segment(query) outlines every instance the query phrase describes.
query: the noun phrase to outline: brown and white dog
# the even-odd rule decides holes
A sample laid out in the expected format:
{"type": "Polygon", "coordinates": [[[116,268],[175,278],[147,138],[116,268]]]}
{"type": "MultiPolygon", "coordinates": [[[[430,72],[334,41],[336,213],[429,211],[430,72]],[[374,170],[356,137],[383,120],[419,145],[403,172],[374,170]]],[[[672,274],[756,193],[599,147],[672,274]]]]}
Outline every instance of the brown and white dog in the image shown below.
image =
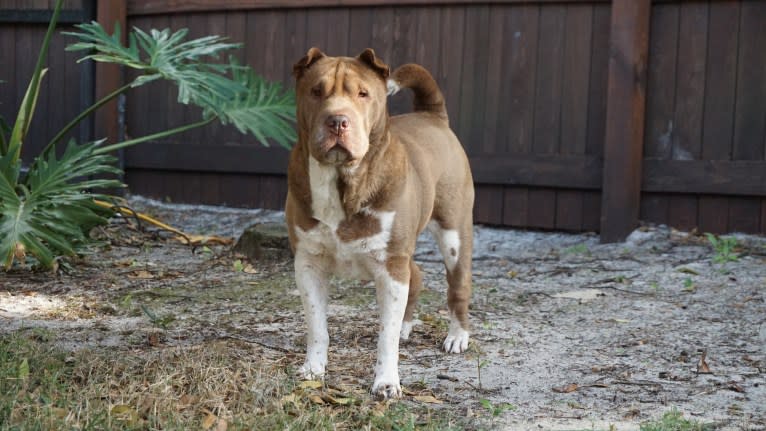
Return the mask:
{"type": "Polygon", "coordinates": [[[427,226],[439,245],[447,272],[450,327],[442,348],[448,352],[458,353],[468,349],[468,316],[471,282],[473,182],[466,154],[449,126],[443,97],[435,81],[425,69],[415,64],[403,65],[389,77],[389,68],[369,48],[357,57],[330,57],[312,47],[293,69],[296,80],[298,141],[292,151],[289,164],[286,215],[291,243],[295,256],[295,279],[302,298],[307,326],[307,357],[300,371],[305,378],[322,378],[327,362],[329,339],[327,325],[328,280],[331,275],[375,281],[380,323],[373,393],[383,398],[398,397],[401,393],[398,365],[399,341],[408,339],[413,323],[413,313],[422,283],[421,273],[413,258],[417,235],[427,226]],[[397,92],[401,87],[414,90],[414,113],[388,117],[386,92],[397,92]]]}

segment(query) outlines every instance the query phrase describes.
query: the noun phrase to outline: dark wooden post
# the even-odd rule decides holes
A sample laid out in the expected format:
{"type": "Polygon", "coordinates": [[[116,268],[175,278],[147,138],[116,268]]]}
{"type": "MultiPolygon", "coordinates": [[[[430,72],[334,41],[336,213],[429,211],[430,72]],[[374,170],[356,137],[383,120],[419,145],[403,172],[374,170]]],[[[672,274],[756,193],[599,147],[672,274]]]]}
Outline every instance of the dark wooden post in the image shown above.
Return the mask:
{"type": "MultiPolygon", "coordinates": [[[[122,36],[122,43],[125,44],[127,8],[127,0],[97,0],[97,20],[110,35],[114,31],[115,23],[119,23],[122,36]]],[[[96,139],[107,138],[109,143],[116,143],[119,137],[119,124],[118,99],[114,99],[100,108],[94,115],[94,131],[96,139]]],[[[118,65],[97,62],[95,68],[95,100],[98,101],[123,85],[122,73],[118,65]]]]}
{"type": "Polygon", "coordinates": [[[614,0],[612,3],[606,120],[601,217],[601,243],[623,241],[638,223],[641,186],[641,169],[645,116],[645,98],[651,0],[614,0]]]}

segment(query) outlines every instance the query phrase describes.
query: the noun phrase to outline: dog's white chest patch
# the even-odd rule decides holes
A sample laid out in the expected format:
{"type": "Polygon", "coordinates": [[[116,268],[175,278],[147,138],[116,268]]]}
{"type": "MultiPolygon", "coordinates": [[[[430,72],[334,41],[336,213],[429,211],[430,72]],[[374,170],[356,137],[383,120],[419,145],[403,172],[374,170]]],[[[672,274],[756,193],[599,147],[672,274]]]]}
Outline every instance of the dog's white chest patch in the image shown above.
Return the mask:
{"type": "Polygon", "coordinates": [[[395,212],[377,211],[367,208],[362,209],[361,216],[375,219],[380,229],[366,236],[360,235],[354,239],[340,238],[338,234],[339,227],[346,219],[340,200],[337,185],[338,178],[336,168],[329,166],[323,166],[312,157],[309,162],[309,178],[312,196],[312,216],[320,222],[317,226],[307,231],[297,228],[296,232],[299,239],[297,247],[310,255],[321,258],[323,262],[331,265],[330,272],[341,277],[360,279],[372,279],[384,270],[387,257],[386,251],[395,217],[395,212]]]}

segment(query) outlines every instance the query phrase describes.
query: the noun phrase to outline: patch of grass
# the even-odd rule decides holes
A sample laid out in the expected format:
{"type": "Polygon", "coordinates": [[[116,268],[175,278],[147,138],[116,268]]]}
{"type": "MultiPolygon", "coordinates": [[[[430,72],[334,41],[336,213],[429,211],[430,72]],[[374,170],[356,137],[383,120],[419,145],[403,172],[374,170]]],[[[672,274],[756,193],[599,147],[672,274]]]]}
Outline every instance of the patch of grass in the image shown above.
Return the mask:
{"type": "Polygon", "coordinates": [[[705,424],[698,421],[689,420],[684,418],[682,413],[675,408],[665,413],[659,420],[645,422],[640,425],[640,431],[704,431],[713,430],[714,426],[709,424],[705,424]]]}
{"type": "Polygon", "coordinates": [[[591,253],[588,247],[585,243],[579,243],[581,244],[574,245],[566,248],[561,251],[565,254],[583,255],[590,256],[591,253]]]}
{"type": "Polygon", "coordinates": [[[715,251],[715,255],[713,257],[713,262],[723,264],[729,262],[738,261],[738,256],[734,251],[738,244],[736,238],[732,237],[717,237],[716,235],[709,233],[705,233],[706,237],[715,251]]]}
{"type": "Polygon", "coordinates": [[[347,430],[370,429],[395,430],[437,430],[466,428],[465,419],[458,419],[446,408],[435,409],[406,399],[400,402],[382,403],[372,399],[365,388],[344,388],[343,403],[331,402],[341,398],[329,388],[307,389],[297,384],[283,356],[265,357],[256,347],[234,342],[212,342],[192,347],[123,351],[86,351],[71,353],[60,350],[50,343],[56,338],[28,330],[8,335],[0,335],[0,430],[38,430],[61,429],[96,430],[131,430],[160,429],[164,430],[223,429],[222,424],[229,430],[347,430]]]}

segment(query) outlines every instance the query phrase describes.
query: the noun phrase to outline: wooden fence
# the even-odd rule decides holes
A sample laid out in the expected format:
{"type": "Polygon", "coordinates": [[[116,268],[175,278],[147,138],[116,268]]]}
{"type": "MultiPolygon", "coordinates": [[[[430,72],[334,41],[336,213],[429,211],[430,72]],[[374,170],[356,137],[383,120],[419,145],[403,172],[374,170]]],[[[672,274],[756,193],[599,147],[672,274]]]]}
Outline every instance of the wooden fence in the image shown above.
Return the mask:
{"type": "MultiPolygon", "coordinates": [[[[452,125],[469,153],[477,185],[476,222],[530,228],[600,231],[604,241],[620,240],[641,220],[712,232],[740,231],[766,234],[766,25],[766,1],[642,1],[398,0],[394,1],[354,0],[242,0],[223,2],[196,0],[99,1],[98,16],[105,24],[118,20],[142,28],[189,28],[191,35],[224,34],[246,45],[238,56],[268,78],[292,85],[291,65],[314,45],[333,55],[355,55],[370,45],[392,67],[414,60],[431,70],[445,93],[452,125]]],[[[134,192],[177,201],[280,208],[284,201],[287,152],[279,148],[266,148],[230,129],[213,125],[164,141],[131,148],[123,154],[127,182],[134,192]]],[[[198,112],[174,104],[176,94],[166,84],[154,83],[127,96],[123,132],[128,136],[139,136],[197,119],[198,112]]],[[[123,81],[117,69],[96,71],[96,94],[103,94],[123,81]]],[[[115,104],[96,121],[103,135],[119,134],[117,108],[115,104]]],[[[409,96],[392,97],[389,109],[395,113],[409,110],[409,96]]],[[[25,30],[15,27],[17,38],[25,30]]]]}

